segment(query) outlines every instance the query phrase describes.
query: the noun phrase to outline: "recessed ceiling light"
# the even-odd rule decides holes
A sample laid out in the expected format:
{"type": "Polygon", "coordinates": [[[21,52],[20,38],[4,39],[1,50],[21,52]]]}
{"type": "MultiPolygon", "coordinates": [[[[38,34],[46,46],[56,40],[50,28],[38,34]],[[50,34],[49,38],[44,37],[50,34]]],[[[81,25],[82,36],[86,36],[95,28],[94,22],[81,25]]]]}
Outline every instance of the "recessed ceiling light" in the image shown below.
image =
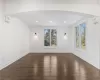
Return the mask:
{"type": "Polygon", "coordinates": [[[52,21],[48,21],[51,23],[52,23],[52,21]]]}
{"type": "Polygon", "coordinates": [[[35,21],[38,22],[40,21],[35,21]]]}
{"type": "Polygon", "coordinates": [[[63,22],[66,23],[66,21],[63,22]]]}

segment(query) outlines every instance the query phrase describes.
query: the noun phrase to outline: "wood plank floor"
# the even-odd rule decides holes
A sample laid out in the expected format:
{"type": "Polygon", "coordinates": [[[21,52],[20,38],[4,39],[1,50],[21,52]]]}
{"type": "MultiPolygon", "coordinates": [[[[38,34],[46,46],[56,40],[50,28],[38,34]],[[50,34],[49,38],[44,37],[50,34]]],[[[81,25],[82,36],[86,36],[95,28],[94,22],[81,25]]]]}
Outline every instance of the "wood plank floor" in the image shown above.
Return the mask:
{"type": "Polygon", "coordinates": [[[100,80],[100,77],[99,70],[79,58],[72,54],[67,53],[67,54],[60,53],[58,54],[41,54],[37,53],[39,54],[33,54],[31,53],[29,54],[12,64],[4,69],[0,71],[0,80],[100,80]]]}

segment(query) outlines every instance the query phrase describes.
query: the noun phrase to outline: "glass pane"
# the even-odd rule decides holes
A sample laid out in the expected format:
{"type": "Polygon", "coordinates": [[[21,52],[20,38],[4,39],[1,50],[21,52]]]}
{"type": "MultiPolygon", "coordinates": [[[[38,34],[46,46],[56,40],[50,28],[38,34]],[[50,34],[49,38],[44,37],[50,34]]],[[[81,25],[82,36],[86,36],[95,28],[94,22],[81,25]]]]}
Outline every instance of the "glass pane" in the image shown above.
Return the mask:
{"type": "Polygon", "coordinates": [[[50,29],[45,29],[44,32],[44,46],[50,46],[50,29]]]}
{"type": "Polygon", "coordinates": [[[86,45],[86,24],[84,23],[82,24],[80,24],[80,28],[81,38],[81,48],[84,49],[85,49],[86,45]]]}
{"type": "Polygon", "coordinates": [[[51,29],[51,46],[57,46],[57,33],[56,29],[51,29]]]}
{"type": "Polygon", "coordinates": [[[76,48],[79,48],[80,47],[79,43],[80,45],[80,40],[79,31],[79,27],[76,27],[76,48]]]}

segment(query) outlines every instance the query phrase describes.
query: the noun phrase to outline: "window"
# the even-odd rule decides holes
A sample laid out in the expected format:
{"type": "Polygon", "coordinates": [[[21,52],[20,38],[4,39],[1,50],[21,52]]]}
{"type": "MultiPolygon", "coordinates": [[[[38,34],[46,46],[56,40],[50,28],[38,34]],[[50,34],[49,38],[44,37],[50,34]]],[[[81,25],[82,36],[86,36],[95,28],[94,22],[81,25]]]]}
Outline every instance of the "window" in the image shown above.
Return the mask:
{"type": "Polygon", "coordinates": [[[85,49],[86,47],[86,23],[83,23],[81,24],[76,27],[75,26],[76,38],[76,48],[78,48],[85,49]]]}
{"type": "Polygon", "coordinates": [[[86,48],[86,24],[84,23],[82,24],[80,24],[80,29],[81,41],[81,48],[84,49],[86,48]]]}
{"type": "Polygon", "coordinates": [[[44,46],[55,46],[53,47],[57,46],[57,30],[55,29],[44,29],[44,46]]]}
{"type": "Polygon", "coordinates": [[[79,48],[80,46],[80,38],[79,31],[79,27],[77,25],[76,30],[76,48],[79,48]]]}

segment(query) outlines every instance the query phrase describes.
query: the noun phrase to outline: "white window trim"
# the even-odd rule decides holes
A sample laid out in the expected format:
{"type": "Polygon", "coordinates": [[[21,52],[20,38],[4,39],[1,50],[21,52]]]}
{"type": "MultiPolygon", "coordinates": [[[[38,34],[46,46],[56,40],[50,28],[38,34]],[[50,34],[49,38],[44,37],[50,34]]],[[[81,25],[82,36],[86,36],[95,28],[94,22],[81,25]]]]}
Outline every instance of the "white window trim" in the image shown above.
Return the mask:
{"type": "Polygon", "coordinates": [[[44,31],[46,29],[50,29],[50,46],[46,46],[44,45],[45,50],[46,48],[51,49],[55,49],[56,47],[57,49],[58,41],[58,37],[57,39],[58,35],[57,35],[56,39],[57,38],[56,44],[57,44],[56,46],[51,46],[51,31],[52,29],[56,29],[57,32],[57,29],[55,28],[44,28],[44,31]]]}
{"type": "Polygon", "coordinates": [[[87,28],[86,26],[86,31],[85,42],[86,45],[84,50],[81,46],[81,34],[79,34],[79,38],[80,36],[79,41],[79,47],[76,47],[76,28],[75,30],[76,27],[79,27],[79,33],[80,31],[80,24],[85,23],[87,26],[87,22],[85,21],[83,21],[77,25],[76,26],[75,29],[74,27],[75,35],[75,49],[79,51],[86,51],[87,49],[87,41],[86,43],[87,39],[87,28]]]}

